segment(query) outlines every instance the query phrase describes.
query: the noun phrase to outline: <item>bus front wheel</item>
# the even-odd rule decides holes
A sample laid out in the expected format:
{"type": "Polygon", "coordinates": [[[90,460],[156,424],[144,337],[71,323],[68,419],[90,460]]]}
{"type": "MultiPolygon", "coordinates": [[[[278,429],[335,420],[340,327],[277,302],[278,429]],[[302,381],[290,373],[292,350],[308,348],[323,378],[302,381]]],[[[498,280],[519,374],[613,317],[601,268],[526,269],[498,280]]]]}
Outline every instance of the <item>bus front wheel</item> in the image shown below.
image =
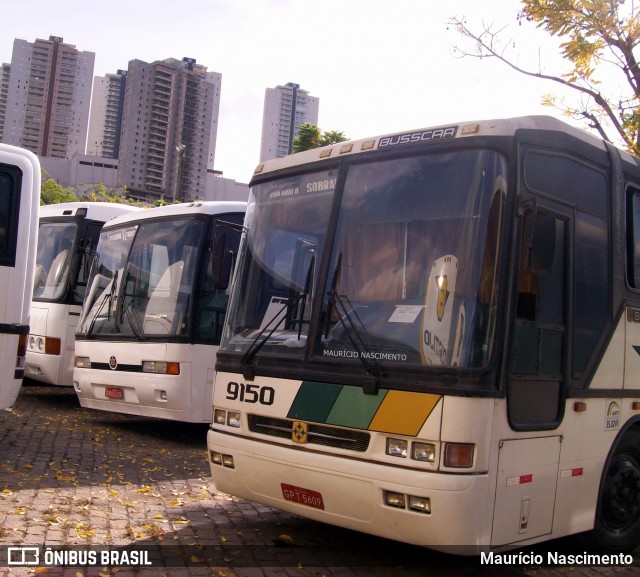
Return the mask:
{"type": "Polygon", "coordinates": [[[640,432],[634,429],[627,432],[616,448],[609,463],[600,493],[599,508],[595,528],[595,537],[600,544],[608,549],[622,551],[632,549],[640,543],[640,432]]]}

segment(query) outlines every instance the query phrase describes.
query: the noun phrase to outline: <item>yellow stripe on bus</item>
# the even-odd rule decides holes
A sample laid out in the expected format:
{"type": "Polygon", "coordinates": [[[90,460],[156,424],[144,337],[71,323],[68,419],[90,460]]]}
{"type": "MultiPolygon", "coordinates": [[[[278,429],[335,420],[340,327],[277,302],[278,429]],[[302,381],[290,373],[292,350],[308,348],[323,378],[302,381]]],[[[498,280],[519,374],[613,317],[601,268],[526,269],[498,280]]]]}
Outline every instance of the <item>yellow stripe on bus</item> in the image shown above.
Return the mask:
{"type": "Polygon", "coordinates": [[[417,436],[424,423],[440,400],[442,395],[390,390],[376,413],[370,425],[369,430],[412,436],[417,436]]]}

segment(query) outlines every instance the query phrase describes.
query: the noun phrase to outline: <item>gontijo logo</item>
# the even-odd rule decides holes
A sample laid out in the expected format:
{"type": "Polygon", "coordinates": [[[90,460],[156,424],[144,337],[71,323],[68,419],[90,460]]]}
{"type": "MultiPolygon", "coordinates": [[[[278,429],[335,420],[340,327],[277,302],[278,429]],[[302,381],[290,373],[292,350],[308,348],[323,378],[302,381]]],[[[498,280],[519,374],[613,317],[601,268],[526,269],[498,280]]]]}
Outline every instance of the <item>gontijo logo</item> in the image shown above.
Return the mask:
{"type": "Polygon", "coordinates": [[[607,408],[605,419],[605,430],[619,429],[620,425],[620,406],[617,401],[610,401],[607,408]]]}
{"type": "Polygon", "coordinates": [[[456,136],[458,126],[456,126],[424,130],[384,137],[380,139],[378,146],[380,148],[404,144],[423,142],[452,138],[456,136]]]}

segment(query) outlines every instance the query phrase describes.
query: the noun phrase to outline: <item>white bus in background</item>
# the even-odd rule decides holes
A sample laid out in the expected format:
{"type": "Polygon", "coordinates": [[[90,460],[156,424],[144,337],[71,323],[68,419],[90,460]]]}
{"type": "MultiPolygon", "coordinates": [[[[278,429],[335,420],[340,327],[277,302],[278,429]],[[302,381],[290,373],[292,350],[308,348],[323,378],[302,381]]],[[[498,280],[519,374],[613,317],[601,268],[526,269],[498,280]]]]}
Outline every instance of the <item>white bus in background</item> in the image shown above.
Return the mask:
{"type": "Polygon", "coordinates": [[[25,368],[25,377],[41,382],[55,385],[72,386],[74,354],[74,335],[78,322],[85,292],[91,257],[95,253],[100,231],[105,222],[119,215],[144,210],[138,207],[116,203],[72,202],[41,206],[40,210],[39,231],[31,314],[30,332],[27,344],[25,368]]]}
{"type": "Polygon", "coordinates": [[[3,377],[0,383],[0,410],[9,407],[15,402],[24,376],[24,360],[29,323],[31,296],[34,274],[41,178],[39,161],[33,153],[16,147],[0,144],[0,371],[3,377]]]}
{"type": "Polygon", "coordinates": [[[102,231],[98,247],[98,257],[89,279],[88,291],[76,337],[74,385],[82,407],[188,422],[206,422],[211,420],[211,398],[215,361],[228,299],[227,287],[237,251],[247,203],[237,202],[197,202],[149,209],[143,213],[122,216],[106,224],[102,231]]]}

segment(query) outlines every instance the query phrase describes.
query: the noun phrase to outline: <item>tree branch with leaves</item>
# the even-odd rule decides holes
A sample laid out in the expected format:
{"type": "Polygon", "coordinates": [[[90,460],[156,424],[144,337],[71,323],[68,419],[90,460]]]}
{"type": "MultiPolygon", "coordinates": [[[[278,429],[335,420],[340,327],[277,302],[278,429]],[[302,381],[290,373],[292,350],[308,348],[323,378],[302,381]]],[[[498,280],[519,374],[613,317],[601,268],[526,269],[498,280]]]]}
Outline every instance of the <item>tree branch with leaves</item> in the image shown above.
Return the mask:
{"type": "Polygon", "coordinates": [[[495,58],[521,74],[553,82],[576,92],[580,97],[574,104],[568,104],[553,95],[545,95],[542,103],[558,108],[571,118],[585,120],[606,140],[620,139],[632,153],[640,156],[640,70],[635,52],[640,42],[640,17],[634,0],[522,0],[522,8],[515,18],[520,26],[531,23],[560,40],[560,54],[571,67],[567,73],[549,74],[539,70],[528,69],[518,64],[510,53],[518,44],[511,39],[505,42],[507,27],[496,28],[494,23],[482,25],[481,29],[473,30],[464,17],[452,17],[450,22],[463,37],[471,41],[472,48],[455,47],[461,57],[495,58]],[[613,70],[617,80],[603,82],[601,74],[613,70]],[[613,138],[609,133],[613,129],[613,138]]]}

